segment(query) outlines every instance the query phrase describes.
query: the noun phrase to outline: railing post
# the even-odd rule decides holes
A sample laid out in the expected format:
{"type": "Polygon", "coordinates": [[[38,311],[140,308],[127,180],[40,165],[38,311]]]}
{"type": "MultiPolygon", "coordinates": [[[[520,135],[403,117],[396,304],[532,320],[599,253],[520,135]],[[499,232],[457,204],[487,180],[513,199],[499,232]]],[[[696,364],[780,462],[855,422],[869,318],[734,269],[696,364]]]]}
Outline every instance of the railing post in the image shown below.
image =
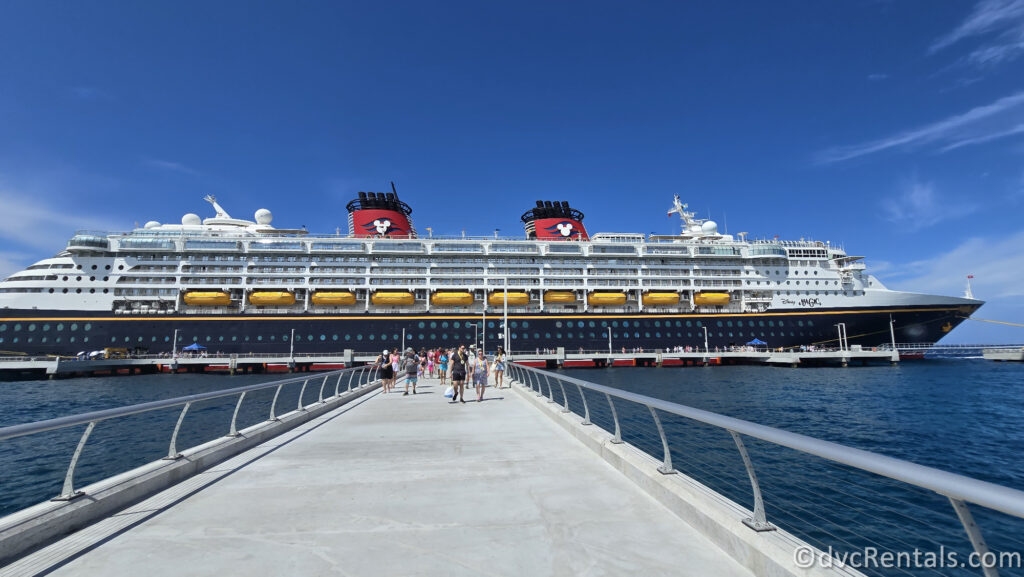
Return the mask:
{"type": "Polygon", "coordinates": [[[560,378],[556,378],[557,381],[560,387],[561,391],[563,395],[564,406],[561,412],[563,413],[567,413],[571,412],[568,403],[568,399],[563,382],[560,378]]]}
{"type": "MultiPolygon", "coordinates": [[[[347,392],[352,392],[352,382],[355,376],[362,373],[362,369],[358,369],[360,370],[355,370],[351,371],[347,384],[347,392]]],[[[339,378],[339,384],[340,382],[340,376],[339,378]]]]}
{"type": "Polygon", "coordinates": [[[655,409],[652,406],[648,406],[658,430],[663,445],[664,457],[663,464],[656,469],[663,474],[673,474],[677,472],[673,467],[671,457],[669,445],[663,427],[655,409]]]}
{"type": "Polygon", "coordinates": [[[236,422],[239,411],[246,394],[243,390],[235,407],[231,421],[229,435],[227,436],[234,437],[239,436],[236,426],[236,422]]]}
{"type": "Polygon", "coordinates": [[[330,375],[325,375],[320,388],[318,402],[322,404],[324,402],[323,393],[325,387],[328,379],[330,375]]]}
{"type": "Polygon", "coordinates": [[[69,465],[65,478],[62,490],[60,495],[50,500],[53,501],[69,501],[84,494],[80,491],[74,490],[73,481],[74,473],[78,460],[89,437],[95,426],[96,421],[91,421],[80,439],[69,465]]]}
{"type": "Polygon", "coordinates": [[[577,383],[577,387],[580,393],[584,408],[585,412],[584,419],[581,425],[591,425],[589,409],[588,404],[581,386],[577,383]]]}
{"type": "Polygon", "coordinates": [[[773,531],[777,528],[766,521],[765,509],[758,481],[751,460],[740,435],[733,431],[729,431],[740,453],[748,474],[751,483],[754,500],[754,505],[753,514],[751,518],[742,519],[744,524],[758,532],[773,531]]]}
{"type": "Polygon", "coordinates": [[[548,399],[550,403],[554,403],[553,395],[553,391],[551,385],[550,380],[547,374],[543,375],[548,387],[548,399]]]}
{"type": "Polygon", "coordinates": [[[274,395],[270,409],[270,413],[269,418],[270,421],[275,421],[280,420],[276,417],[275,410],[277,401],[282,388],[284,385],[282,382],[277,388],[274,395]]]}
{"type": "MultiPolygon", "coordinates": [[[[336,382],[334,395],[335,397],[339,396],[340,392],[340,382],[344,374],[344,371],[338,374],[338,378],[336,382]]],[[[356,371],[349,370],[350,374],[356,371]]],[[[349,381],[351,383],[351,375],[349,381]]]]}
{"type": "Polygon", "coordinates": [[[619,420],[617,416],[617,412],[611,397],[609,394],[605,393],[607,399],[610,407],[613,418],[615,430],[614,437],[611,441],[612,444],[622,444],[621,432],[619,420]]]}
{"type": "Polygon", "coordinates": [[[297,409],[296,410],[300,412],[305,410],[303,404],[303,398],[304,392],[308,384],[309,379],[305,379],[300,390],[300,393],[298,397],[297,409]]]}
{"type": "Polygon", "coordinates": [[[180,414],[172,435],[169,447],[168,454],[164,459],[171,460],[175,460],[181,457],[180,453],[177,452],[176,445],[176,439],[180,429],[181,425],[186,414],[191,405],[191,402],[186,402],[180,414]]]}
{"type": "Polygon", "coordinates": [[[982,567],[985,577],[998,577],[999,573],[997,567],[992,562],[994,559],[966,503],[962,500],[951,497],[949,498],[967,534],[977,556],[978,560],[982,567]]]}

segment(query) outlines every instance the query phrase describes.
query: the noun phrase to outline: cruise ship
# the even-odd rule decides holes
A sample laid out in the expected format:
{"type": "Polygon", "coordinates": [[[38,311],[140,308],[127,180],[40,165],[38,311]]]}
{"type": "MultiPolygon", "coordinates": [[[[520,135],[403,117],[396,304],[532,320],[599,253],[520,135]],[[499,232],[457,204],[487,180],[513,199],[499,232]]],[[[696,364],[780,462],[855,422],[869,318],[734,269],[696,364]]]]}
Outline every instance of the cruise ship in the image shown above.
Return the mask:
{"type": "Polygon", "coordinates": [[[587,233],[583,213],[563,201],[539,201],[521,216],[525,234],[516,238],[423,236],[413,226],[411,206],[400,200],[392,185],[392,192],[361,192],[348,205],[348,234],[310,234],[306,230],[274,228],[270,210],[256,210],[253,220],[232,218],[213,197],[206,197],[216,214],[208,219],[186,213],[179,224],[148,223],[127,233],[76,231],[62,251],[0,281],[0,352],[71,355],[111,347],[168,355],[196,342],[211,352],[234,353],[267,352],[324,353],[479,343],[490,350],[503,343],[510,351],[660,349],[712,350],[752,343],[773,348],[855,346],[873,347],[892,342],[937,342],[984,303],[980,300],[890,290],[866,271],[863,259],[825,241],[747,240],[747,234],[727,235],[711,220],[699,219],[676,197],[668,213],[681,219],[679,235],[587,233]]]}

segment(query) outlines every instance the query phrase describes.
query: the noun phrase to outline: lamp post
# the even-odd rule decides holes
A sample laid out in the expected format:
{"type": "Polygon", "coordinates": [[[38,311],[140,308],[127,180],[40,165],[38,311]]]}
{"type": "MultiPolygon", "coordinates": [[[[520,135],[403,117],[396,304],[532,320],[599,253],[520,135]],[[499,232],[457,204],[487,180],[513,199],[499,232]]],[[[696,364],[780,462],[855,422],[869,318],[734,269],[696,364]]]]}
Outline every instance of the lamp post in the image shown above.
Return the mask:
{"type": "Polygon", "coordinates": [[[503,303],[503,340],[505,352],[506,354],[510,354],[508,323],[508,300],[507,277],[503,280],[503,292],[504,296],[503,303]]]}
{"type": "Polygon", "coordinates": [[[613,354],[612,339],[612,331],[611,327],[607,327],[608,335],[609,357],[613,354]]]}
{"type": "Polygon", "coordinates": [[[482,319],[480,327],[482,334],[481,349],[486,357],[486,312],[487,307],[486,296],[486,291],[485,294],[482,313],[482,319]]]}
{"type": "Polygon", "coordinates": [[[702,328],[704,332],[705,350],[705,355],[709,354],[708,335],[707,329],[705,325],[700,328],[702,328]]]}
{"type": "Polygon", "coordinates": [[[175,329],[174,332],[172,346],[172,359],[175,359],[177,356],[177,345],[176,347],[178,334],[179,329],[175,329]]]}
{"type": "Polygon", "coordinates": [[[404,354],[405,348],[405,343],[406,329],[404,328],[402,329],[401,348],[401,353],[404,354]]]}
{"type": "Polygon", "coordinates": [[[290,354],[289,356],[291,361],[294,361],[294,340],[295,330],[293,327],[291,330],[291,334],[289,342],[290,344],[290,354]]]}
{"type": "Polygon", "coordinates": [[[474,347],[478,344],[479,332],[479,323],[468,323],[467,321],[466,325],[469,326],[473,326],[474,328],[474,347]]]}

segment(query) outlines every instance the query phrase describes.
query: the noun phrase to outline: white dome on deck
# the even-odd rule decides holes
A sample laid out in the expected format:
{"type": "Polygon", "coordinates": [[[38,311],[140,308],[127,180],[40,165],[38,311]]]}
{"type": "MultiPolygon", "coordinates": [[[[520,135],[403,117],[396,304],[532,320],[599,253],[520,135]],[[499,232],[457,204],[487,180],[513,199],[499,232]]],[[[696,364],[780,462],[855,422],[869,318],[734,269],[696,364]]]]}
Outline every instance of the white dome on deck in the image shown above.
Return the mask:
{"type": "Polygon", "coordinates": [[[201,218],[197,215],[193,213],[188,213],[181,218],[182,225],[189,226],[201,226],[202,224],[201,218]]]}
{"type": "Polygon", "coordinates": [[[701,227],[702,232],[706,234],[717,234],[717,223],[710,220],[703,223],[701,227]]]}
{"type": "Polygon", "coordinates": [[[273,217],[272,212],[264,208],[258,209],[255,214],[255,219],[258,224],[265,225],[269,225],[272,221],[273,217]]]}
{"type": "Polygon", "coordinates": [[[149,229],[156,228],[160,226],[160,223],[156,221],[148,221],[144,226],[145,229],[149,229]]]}

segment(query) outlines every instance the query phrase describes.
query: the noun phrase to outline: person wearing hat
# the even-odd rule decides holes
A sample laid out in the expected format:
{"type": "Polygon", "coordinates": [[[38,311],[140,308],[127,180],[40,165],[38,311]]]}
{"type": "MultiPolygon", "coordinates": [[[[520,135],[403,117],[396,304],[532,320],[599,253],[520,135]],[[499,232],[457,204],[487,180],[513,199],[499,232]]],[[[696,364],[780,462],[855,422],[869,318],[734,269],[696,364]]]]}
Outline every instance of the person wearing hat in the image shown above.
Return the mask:
{"type": "Polygon", "coordinates": [[[418,374],[420,358],[415,352],[413,348],[410,347],[406,349],[403,363],[406,375],[404,396],[409,395],[409,386],[411,383],[413,394],[416,394],[416,386],[418,378],[418,374]]]}
{"type": "Polygon", "coordinates": [[[385,349],[377,359],[376,364],[380,371],[380,375],[383,391],[386,394],[392,386],[394,375],[393,367],[390,359],[389,350],[385,349]]]}

